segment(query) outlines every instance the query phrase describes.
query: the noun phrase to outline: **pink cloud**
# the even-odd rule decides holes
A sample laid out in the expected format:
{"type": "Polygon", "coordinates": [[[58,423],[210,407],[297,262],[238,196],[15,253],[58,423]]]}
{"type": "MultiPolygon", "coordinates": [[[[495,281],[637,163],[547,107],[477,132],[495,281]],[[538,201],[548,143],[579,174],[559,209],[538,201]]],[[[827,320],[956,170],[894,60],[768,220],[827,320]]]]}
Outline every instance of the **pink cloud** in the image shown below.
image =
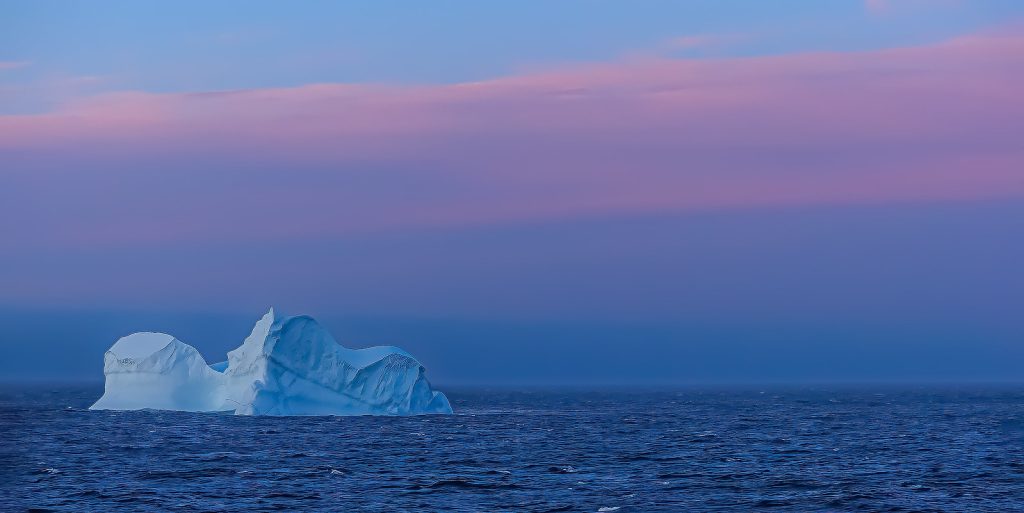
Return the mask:
{"type": "Polygon", "coordinates": [[[881,14],[889,12],[897,7],[915,9],[919,9],[939,7],[944,7],[946,8],[955,6],[962,2],[959,0],[864,0],[864,6],[870,12],[876,14],[881,14]]]}
{"type": "Polygon", "coordinates": [[[1024,151],[1018,141],[1024,127],[1024,38],[1015,34],[969,36],[933,46],[858,53],[829,53],[707,60],[649,58],[566,67],[560,70],[451,85],[411,86],[316,84],[293,88],[175,94],[120,92],[78,100],[55,112],[29,116],[0,116],[0,156],[7,161],[0,213],[19,236],[0,243],[83,244],[331,236],[384,230],[512,222],[583,216],[824,204],[971,200],[998,197],[1024,197],[1024,151]]]}
{"type": "Polygon", "coordinates": [[[662,47],[667,50],[691,50],[712,48],[726,46],[748,38],[748,36],[736,34],[701,34],[697,35],[690,35],[671,38],[663,43],[662,47]]]}
{"type": "Polygon", "coordinates": [[[25,67],[29,65],[29,63],[25,61],[0,61],[0,71],[5,70],[15,69],[25,67]]]}

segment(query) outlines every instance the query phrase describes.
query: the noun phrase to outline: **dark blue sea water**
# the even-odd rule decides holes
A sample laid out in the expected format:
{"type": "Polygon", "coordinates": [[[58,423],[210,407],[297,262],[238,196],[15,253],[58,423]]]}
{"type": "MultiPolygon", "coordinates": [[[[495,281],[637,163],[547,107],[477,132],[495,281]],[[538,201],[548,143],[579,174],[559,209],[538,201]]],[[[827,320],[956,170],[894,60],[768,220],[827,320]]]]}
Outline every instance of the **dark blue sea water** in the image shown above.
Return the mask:
{"type": "Polygon", "coordinates": [[[278,418],[166,412],[94,412],[84,409],[100,395],[100,387],[8,387],[0,391],[0,421],[4,482],[1,510],[71,511],[619,511],[732,511],[892,511],[1024,512],[1024,387],[978,388],[811,388],[551,391],[449,390],[455,416],[278,418]]]}

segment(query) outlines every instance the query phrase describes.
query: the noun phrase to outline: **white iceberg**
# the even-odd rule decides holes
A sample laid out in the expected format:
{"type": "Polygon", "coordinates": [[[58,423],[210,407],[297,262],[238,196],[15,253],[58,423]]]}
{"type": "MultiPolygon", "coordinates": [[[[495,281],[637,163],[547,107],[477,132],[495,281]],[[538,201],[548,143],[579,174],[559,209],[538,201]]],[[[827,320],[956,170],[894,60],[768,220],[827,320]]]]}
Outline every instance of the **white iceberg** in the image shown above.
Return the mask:
{"type": "Polygon", "coordinates": [[[226,411],[249,415],[357,415],[366,414],[399,415],[438,413],[451,414],[452,410],[445,394],[433,390],[425,376],[425,368],[401,348],[385,346],[354,350],[341,346],[310,316],[277,318],[272,308],[257,324],[241,346],[228,353],[228,361],[208,366],[198,350],[168,335],[157,333],[136,333],[120,339],[104,355],[105,392],[90,409],[132,410],[145,408],[190,411],[226,411]]]}
{"type": "Polygon", "coordinates": [[[104,354],[105,394],[90,408],[95,409],[138,409],[147,408],[192,411],[209,411],[217,409],[222,402],[213,392],[223,387],[223,375],[208,366],[200,353],[194,348],[169,335],[160,333],[139,332],[120,339],[104,354]]]}

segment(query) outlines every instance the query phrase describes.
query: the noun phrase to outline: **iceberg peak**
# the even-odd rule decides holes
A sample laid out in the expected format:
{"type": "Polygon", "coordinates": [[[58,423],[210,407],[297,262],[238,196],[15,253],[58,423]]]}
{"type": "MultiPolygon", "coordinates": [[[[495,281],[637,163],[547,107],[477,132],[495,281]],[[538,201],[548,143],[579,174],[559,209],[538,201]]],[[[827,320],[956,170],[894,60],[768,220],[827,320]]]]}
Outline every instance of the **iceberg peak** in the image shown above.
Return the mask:
{"type": "Polygon", "coordinates": [[[178,339],[168,334],[152,332],[138,332],[118,339],[108,351],[112,353],[119,359],[132,359],[136,360],[144,358],[162,349],[178,339]]]}
{"type": "Polygon", "coordinates": [[[208,366],[196,349],[168,335],[159,333],[136,333],[120,339],[106,352],[104,368],[106,381],[104,394],[91,409],[136,409],[145,408],[199,411],[232,411],[237,414],[294,415],[413,414],[453,412],[444,393],[433,390],[425,376],[425,368],[406,351],[390,345],[353,350],[342,346],[311,316],[278,317],[270,307],[239,347],[229,352],[227,361],[208,366]]]}

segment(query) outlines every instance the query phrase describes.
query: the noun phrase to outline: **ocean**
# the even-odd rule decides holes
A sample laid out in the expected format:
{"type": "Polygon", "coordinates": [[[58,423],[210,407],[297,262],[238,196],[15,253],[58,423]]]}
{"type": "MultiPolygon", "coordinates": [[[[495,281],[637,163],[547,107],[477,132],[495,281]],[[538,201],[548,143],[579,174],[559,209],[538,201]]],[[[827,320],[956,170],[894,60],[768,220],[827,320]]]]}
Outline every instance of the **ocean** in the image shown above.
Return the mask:
{"type": "Polygon", "coordinates": [[[1024,511],[1024,386],[820,386],[651,389],[445,389],[457,415],[398,417],[252,417],[155,411],[99,412],[85,409],[101,394],[102,385],[7,385],[0,388],[0,426],[3,487],[0,511],[131,511],[273,511],[692,512],[1003,512],[1024,511]]]}

